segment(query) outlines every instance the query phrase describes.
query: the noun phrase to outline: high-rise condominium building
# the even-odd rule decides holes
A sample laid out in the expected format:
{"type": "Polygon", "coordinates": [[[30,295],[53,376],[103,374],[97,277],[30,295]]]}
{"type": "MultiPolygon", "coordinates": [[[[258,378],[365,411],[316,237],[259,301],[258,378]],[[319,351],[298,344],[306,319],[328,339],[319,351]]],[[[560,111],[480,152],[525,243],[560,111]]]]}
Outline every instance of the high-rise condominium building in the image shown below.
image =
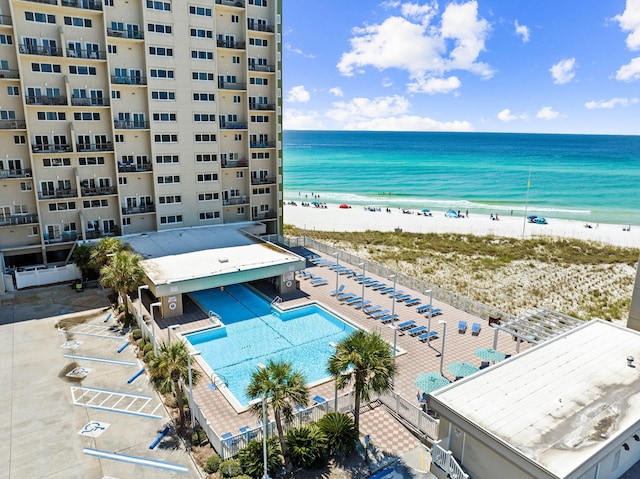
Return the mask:
{"type": "Polygon", "coordinates": [[[195,226],[258,220],[265,222],[269,234],[281,231],[281,0],[0,0],[0,256],[6,268],[64,262],[77,240],[195,226]]]}

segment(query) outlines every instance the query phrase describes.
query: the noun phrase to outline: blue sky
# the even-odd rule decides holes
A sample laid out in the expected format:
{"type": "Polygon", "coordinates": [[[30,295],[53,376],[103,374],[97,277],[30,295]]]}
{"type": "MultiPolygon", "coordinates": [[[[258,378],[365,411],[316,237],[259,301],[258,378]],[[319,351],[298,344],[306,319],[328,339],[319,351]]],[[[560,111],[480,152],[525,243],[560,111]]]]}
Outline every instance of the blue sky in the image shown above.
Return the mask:
{"type": "Polygon", "coordinates": [[[531,132],[536,133],[619,134],[640,135],[640,0],[528,0],[416,1],[323,0],[319,2],[283,0],[283,35],[284,129],[531,132]]]}

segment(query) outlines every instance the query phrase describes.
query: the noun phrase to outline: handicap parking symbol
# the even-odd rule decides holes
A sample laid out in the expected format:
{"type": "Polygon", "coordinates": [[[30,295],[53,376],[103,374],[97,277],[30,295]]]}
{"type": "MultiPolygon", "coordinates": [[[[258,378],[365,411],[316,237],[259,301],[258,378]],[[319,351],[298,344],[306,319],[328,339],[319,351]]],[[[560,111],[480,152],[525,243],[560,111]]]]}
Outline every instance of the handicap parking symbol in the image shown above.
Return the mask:
{"type": "Polygon", "coordinates": [[[91,421],[86,424],[78,434],[80,435],[92,437],[98,437],[109,427],[109,423],[95,421],[91,421]]]}

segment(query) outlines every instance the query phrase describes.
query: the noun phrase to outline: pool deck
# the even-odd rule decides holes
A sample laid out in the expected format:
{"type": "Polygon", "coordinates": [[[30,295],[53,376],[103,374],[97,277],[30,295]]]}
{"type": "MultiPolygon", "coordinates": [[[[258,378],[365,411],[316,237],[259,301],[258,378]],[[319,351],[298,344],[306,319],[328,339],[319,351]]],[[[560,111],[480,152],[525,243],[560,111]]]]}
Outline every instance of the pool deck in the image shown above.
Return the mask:
{"type": "MultiPolygon", "coordinates": [[[[397,334],[397,347],[405,352],[397,357],[398,373],[395,379],[395,390],[406,399],[418,405],[416,398],[417,388],[413,383],[419,373],[440,371],[440,358],[444,325],[438,321],[447,321],[444,349],[443,374],[452,381],[456,378],[445,369],[451,362],[464,361],[480,367],[481,359],[473,353],[477,348],[493,348],[494,330],[487,321],[435,300],[433,306],[442,310],[442,314],[431,318],[431,329],[439,335],[429,344],[403,333],[397,334]],[[471,325],[475,322],[482,324],[479,335],[471,335],[471,325]],[[465,320],[468,326],[465,334],[459,334],[458,325],[459,320],[465,320]]],[[[360,328],[377,331],[392,345],[394,340],[394,330],[367,315],[362,311],[337,300],[329,292],[335,288],[336,273],[328,268],[308,264],[307,271],[327,280],[328,284],[317,287],[298,273],[300,291],[284,295],[281,307],[285,309],[314,301],[318,302],[360,328]]],[[[238,414],[219,390],[212,390],[205,376],[194,389],[194,395],[214,431],[220,435],[229,432],[237,434],[240,428],[246,425],[256,428],[257,418],[249,412],[238,414]]],[[[401,426],[382,408],[361,415],[361,434],[369,434],[379,447],[388,453],[400,456],[415,448],[419,441],[408,431],[401,426]]],[[[208,320],[185,316],[184,320],[174,318],[157,321],[159,340],[166,340],[168,324],[181,324],[178,332],[183,333],[209,325],[208,320]]],[[[399,315],[396,325],[412,319],[418,325],[428,326],[428,317],[415,311],[417,306],[407,306],[402,302],[395,302],[395,313],[399,315]]],[[[371,300],[371,305],[380,305],[385,309],[392,310],[392,298],[365,287],[365,299],[371,300]]],[[[515,355],[517,343],[509,336],[500,332],[496,349],[507,354],[515,355]]],[[[312,388],[310,398],[317,394],[331,400],[335,394],[333,382],[330,381],[312,388]]],[[[363,287],[353,279],[339,274],[339,285],[345,284],[345,292],[361,293],[363,287]]],[[[397,289],[422,299],[421,305],[428,304],[430,297],[398,285],[397,289]]],[[[369,274],[372,278],[389,283],[388,280],[369,274]]],[[[530,345],[520,344],[520,351],[524,350],[530,345]]]]}

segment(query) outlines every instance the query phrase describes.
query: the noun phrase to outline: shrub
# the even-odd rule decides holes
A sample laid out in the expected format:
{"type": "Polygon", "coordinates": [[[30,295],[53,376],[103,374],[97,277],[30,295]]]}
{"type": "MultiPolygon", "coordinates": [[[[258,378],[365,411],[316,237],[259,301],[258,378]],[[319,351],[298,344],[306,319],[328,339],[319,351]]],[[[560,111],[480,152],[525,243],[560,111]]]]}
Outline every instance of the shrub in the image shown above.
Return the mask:
{"type": "Polygon", "coordinates": [[[154,348],[152,343],[151,342],[147,342],[144,346],[142,350],[144,354],[148,353],[149,351],[153,351],[154,348]]]}
{"type": "Polygon", "coordinates": [[[288,431],[286,435],[286,441],[289,459],[294,467],[308,469],[320,465],[324,458],[327,451],[327,438],[323,431],[316,425],[305,425],[288,431]]]}
{"type": "Polygon", "coordinates": [[[201,445],[207,442],[208,438],[205,431],[200,427],[196,427],[193,431],[191,435],[191,443],[196,446],[201,445]]]}
{"type": "Polygon", "coordinates": [[[230,478],[235,477],[242,474],[242,468],[238,459],[231,458],[221,462],[218,470],[222,477],[230,478]]]}
{"type": "Polygon", "coordinates": [[[237,476],[234,478],[232,479],[254,479],[250,476],[245,474],[240,474],[242,475],[237,476]]]}
{"type": "Polygon", "coordinates": [[[134,329],[131,334],[132,334],[132,338],[137,341],[138,340],[142,338],[142,331],[139,329],[134,329]]]}
{"type": "Polygon", "coordinates": [[[206,462],[204,466],[204,471],[210,474],[216,473],[219,469],[221,462],[221,458],[217,454],[213,454],[207,458],[206,462]]]}
{"type": "Polygon", "coordinates": [[[146,353],[144,353],[144,355],[143,359],[145,363],[149,363],[155,356],[153,349],[153,347],[151,350],[146,353]]]}
{"type": "MultiPolygon", "coordinates": [[[[247,446],[239,451],[238,458],[245,473],[253,478],[258,479],[262,477],[264,468],[263,457],[263,448],[262,441],[253,440],[248,443],[247,446]]],[[[275,437],[267,439],[267,469],[270,476],[275,477],[282,467],[283,461],[279,440],[275,437]]]]}
{"type": "Polygon", "coordinates": [[[353,421],[350,417],[343,413],[339,412],[330,412],[323,416],[317,423],[319,429],[323,432],[327,439],[329,452],[331,454],[341,453],[348,454],[354,450],[359,437],[353,421]]]}

